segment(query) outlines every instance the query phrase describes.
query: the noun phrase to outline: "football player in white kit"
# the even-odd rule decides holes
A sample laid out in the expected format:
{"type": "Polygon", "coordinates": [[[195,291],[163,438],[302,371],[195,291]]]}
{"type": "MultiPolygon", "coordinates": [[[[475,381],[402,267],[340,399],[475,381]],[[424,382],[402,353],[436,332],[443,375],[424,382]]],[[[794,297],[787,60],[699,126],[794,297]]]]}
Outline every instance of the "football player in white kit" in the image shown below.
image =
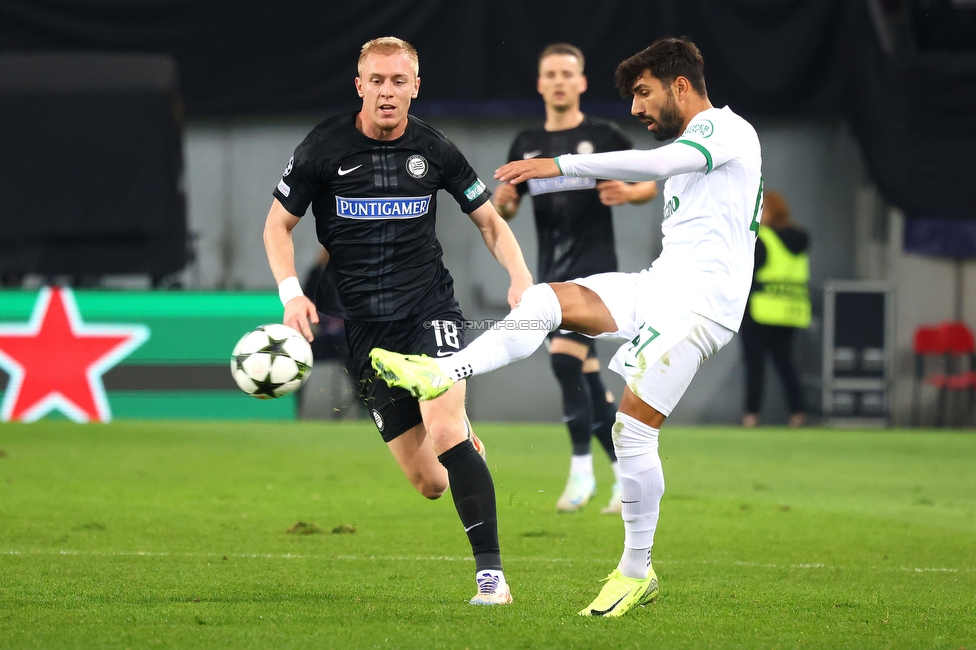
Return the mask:
{"type": "Polygon", "coordinates": [[[635,181],[664,180],[663,254],[647,269],[638,273],[605,273],[561,283],[530,286],[513,312],[459,353],[444,359],[398,355],[377,349],[370,353],[375,370],[389,383],[405,387],[421,399],[433,399],[466,376],[485,373],[530,355],[553,329],[562,328],[592,336],[626,338],[609,366],[627,381],[612,431],[619,464],[626,544],[620,561],[596,599],[579,613],[588,616],[619,616],[656,598],[659,584],[651,565],[651,549],[665,482],[658,450],[659,429],[689,385],[701,364],[729,342],[741,323],[752,280],[754,248],[762,207],[761,148],[754,127],[727,108],[713,108],[705,90],[702,56],[688,39],[664,38],[618,65],[616,77],[621,94],[632,96],[632,112],[658,140],[676,140],[655,150],[636,150],[514,161],[498,169],[495,178],[516,184],[530,179],[563,175],[635,181]]]}

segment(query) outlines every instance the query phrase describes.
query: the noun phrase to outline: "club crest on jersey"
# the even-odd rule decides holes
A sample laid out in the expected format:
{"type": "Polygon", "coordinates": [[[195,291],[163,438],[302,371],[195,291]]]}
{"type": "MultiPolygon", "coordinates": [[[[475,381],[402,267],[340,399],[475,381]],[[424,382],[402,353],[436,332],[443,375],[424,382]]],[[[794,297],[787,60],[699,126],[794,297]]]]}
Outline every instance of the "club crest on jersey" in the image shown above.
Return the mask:
{"type": "Polygon", "coordinates": [[[582,140],[584,141],[578,142],[576,154],[589,154],[593,153],[595,149],[593,143],[587,140],[582,140]]]}
{"type": "Polygon", "coordinates": [[[417,197],[352,198],[336,196],[336,216],[353,219],[410,219],[419,217],[428,213],[432,195],[417,197]]]}
{"type": "Polygon", "coordinates": [[[413,177],[419,179],[424,177],[428,171],[428,164],[425,158],[418,154],[416,154],[409,157],[406,162],[406,171],[413,177]]]}
{"type": "Polygon", "coordinates": [[[714,125],[709,119],[702,119],[701,121],[690,124],[682,135],[687,136],[697,136],[703,138],[708,138],[714,133],[714,125]]]}
{"type": "Polygon", "coordinates": [[[282,175],[284,177],[288,176],[291,172],[293,168],[294,156],[292,156],[289,160],[284,171],[282,175]]]}

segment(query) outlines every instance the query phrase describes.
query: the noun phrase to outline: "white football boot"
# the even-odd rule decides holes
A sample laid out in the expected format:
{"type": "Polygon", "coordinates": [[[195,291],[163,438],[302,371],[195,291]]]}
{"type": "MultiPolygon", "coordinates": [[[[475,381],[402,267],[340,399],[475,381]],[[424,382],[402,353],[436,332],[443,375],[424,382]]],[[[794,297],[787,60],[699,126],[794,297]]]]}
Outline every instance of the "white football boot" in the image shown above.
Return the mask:
{"type": "Polygon", "coordinates": [[[478,592],[469,602],[474,605],[492,605],[511,604],[513,600],[510,589],[502,573],[497,571],[481,571],[476,574],[476,579],[478,587],[478,592]]]}
{"type": "Polygon", "coordinates": [[[572,473],[569,478],[565,488],[556,505],[557,511],[562,512],[574,512],[583,508],[596,493],[596,479],[592,474],[572,473]]]}

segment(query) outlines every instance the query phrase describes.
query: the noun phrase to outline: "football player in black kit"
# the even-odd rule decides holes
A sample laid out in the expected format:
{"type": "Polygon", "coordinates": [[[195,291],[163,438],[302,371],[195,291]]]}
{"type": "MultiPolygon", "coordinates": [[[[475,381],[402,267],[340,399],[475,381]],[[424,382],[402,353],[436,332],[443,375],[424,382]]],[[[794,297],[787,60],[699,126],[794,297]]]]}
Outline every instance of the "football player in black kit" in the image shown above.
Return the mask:
{"type": "Polygon", "coordinates": [[[436,193],[441,188],[450,193],[479,229],[488,249],[511,276],[508,300],[513,307],[532,280],[514,235],[489,202],[490,193],[458,149],[441,132],[407,113],[420,87],[418,55],[413,47],[401,39],[386,37],[370,41],[362,47],[355,86],[363,101],[361,111],[330,117],[317,126],[296,149],[275,191],[263,234],[267,253],[284,307],[284,323],[312,338],[309,322],[318,322],[317,310],[344,318],[351,368],[361,382],[361,393],[385,442],[413,486],[428,499],[440,498],[448,486],[475,556],[478,591],[471,604],[508,604],[512,599],[502,568],[498,539],[494,486],[487,466],[469,438],[464,407],[465,383],[452,387],[449,399],[419,403],[405,391],[374,378],[367,353],[379,345],[402,352],[446,356],[464,347],[462,315],[454,295],[452,278],[442,263],[442,249],[435,235],[436,193]],[[313,302],[301,292],[295,267],[292,231],[311,204],[318,239],[331,256],[313,302]]]}
{"type": "MultiPolygon", "coordinates": [[[[617,270],[610,205],[648,202],[658,194],[655,182],[629,184],[618,181],[560,177],[551,179],[534,179],[520,185],[503,184],[496,189],[494,203],[503,219],[514,218],[525,191],[532,196],[538,238],[540,282],[559,282],[617,270]]],[[[556,505],[559,511],[570,512],[582,509],[596,492],[590,438],[595,435],[609,456],[616,477],[618,468],[611,438],[616,409],[611,393],[603,386],[593,338],[560,329],[549,336],[551,368],[561,387],[564,417],[573,445],[569,480],[556,505]]],[[[573,45],[561,43],[547,46],[539,57],[537,90],[544,100],[547,120],[543,126],[519,133],[509,150],[509,161],[538,157],[547,158],[569,153],[592,153],[631,149],[634,145],[613,123],[584,115],[580,108],[580,96],[586,89],[583,53],[573,45]]],[[[619,482],[615,481],[604,514],[621,514],[619,482]]]]}

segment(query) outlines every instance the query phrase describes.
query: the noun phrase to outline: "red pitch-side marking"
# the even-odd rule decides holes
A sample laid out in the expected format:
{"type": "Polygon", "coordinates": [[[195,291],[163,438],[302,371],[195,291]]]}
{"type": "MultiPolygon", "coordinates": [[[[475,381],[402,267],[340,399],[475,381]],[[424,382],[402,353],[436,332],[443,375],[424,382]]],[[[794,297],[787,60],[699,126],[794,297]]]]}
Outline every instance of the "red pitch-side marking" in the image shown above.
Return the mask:
{"type": "Polygon", "coordinates": [[[145,325],[84,324],[72,292],[66,288],[45,288],[40,291],[30,321],[25,324],[0,323],[0,365],[10,377],[0,409],[0,421],[34,421],[57,409],[75,422],[111,421],[111,413],[101,376],[146,341],[151,334],[145,325]]]}

